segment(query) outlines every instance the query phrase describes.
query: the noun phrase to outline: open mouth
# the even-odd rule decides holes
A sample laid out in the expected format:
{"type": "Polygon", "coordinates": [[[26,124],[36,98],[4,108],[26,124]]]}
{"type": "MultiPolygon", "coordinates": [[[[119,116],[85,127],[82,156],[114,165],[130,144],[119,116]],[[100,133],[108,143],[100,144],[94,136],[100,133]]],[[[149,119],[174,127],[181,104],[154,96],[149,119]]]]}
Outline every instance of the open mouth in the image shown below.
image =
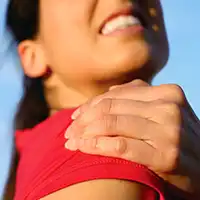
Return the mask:
{"type": "Polygon", "coordinates": [[[146,24],[144,18],[140,12],[132,7],[127,8],[129,9],[122,10],[113,14],[104,21],[100,27],[99,34],[106,36],[114,33],[117,32],[130,29],[130,28],[135,29],[133,28],[138,28],[141,30],[145,28],[146,28],[146,24]]]}

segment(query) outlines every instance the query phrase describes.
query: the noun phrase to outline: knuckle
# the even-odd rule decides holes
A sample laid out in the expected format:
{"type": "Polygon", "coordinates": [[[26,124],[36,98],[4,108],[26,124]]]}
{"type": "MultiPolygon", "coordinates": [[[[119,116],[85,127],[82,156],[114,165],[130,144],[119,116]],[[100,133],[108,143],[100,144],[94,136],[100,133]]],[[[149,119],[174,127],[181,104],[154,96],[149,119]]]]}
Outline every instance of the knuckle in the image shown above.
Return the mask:
{"type": "Polygon", "coordinates": [[[167,152],[165,157],[167,165],[166,168],[166,170],[170,172],[176,170],[178,168],[179,160],[180,153],[178,148],[172,148],[174,147],[170,148],[168,152],[167,152]]]}
{"type": "Polygon", "coordinates": [[[181,115],[181,110],[179,105],[175,103],[170,103],[168,104],[168,108],[170,112],[171,113],[177,115],[181,115]]]}
{"type": "Polygon", "coordinates": [[[174,103],[165,103],[164,106],[165,113],[166,112],[170,114],[173,116],[177,117],[178,119],[181,118],[182,115],[180,106],[178,104],[174,103]]]}
{"type": "Polygon", "coordinates": [[[105,127],[105,128],[109,133],[109,131],[113,132],[112,131],[117,129],[119,122],[119,117],[115,115],[106,115],[104,116],[103,117],[103,123],[105,127]]]}
{"type": "Polygon", "coordinates": [[[171,122],[174,124],[180,124],[182,121],[182,112],[181,108],[178,104],[174,103],[171,103],[165,102],[161,100],[157,105],[160,110],[163,114],[163,116],[167,119],[171,118],[170,119],[170,123],[171,122]],[[172,119],[174,120],[171,120],[172,119]]]}
{"type": "Polygon", "coordinates": [[[174,148],[168,148],[168,151],[164,150],[163,151],[159,151],[154,155],[153,160],[153,164],[151,168],[155,171],[161,172],[165,172],[166,173],[174,171],[176,168],[177,170],[179,159],[179,153],[178,149],[174,148]],[[164,161],[166,162],[163,162],[164,161]]]}
{"type": "Polygon", "coordinates": [[[125,155],[127,153],[128,149],[128,147],[126,139],[122,137],[118,137],[116,141],[117,143],[116,148],[116,152],[121,155],[125,155]]]}
{"type": "Polygon", "coordinates": [[[183,104],[185,101],[185,95],[183,89],[181,88],[182,87],[176,84],[171,84],[166,87],[168,87],[168,91],[171,95],[173,100],[174,98],[175,102],[180,103],[178,104],[183,104]]]}
{"type": "Polygon", "coordinates": [[[181,134],[181,128],[177,126],[173,126],[175,127],[170,128],[172,127],[168,127],[166,135],[167,135],[168,139],[170,142],[172,144],[176,146],[179,146],[180,142],[181,134]]]}
{"type": "Polygon", "coordinates": [[[98,105],[98,107],[101,113],[110,113],[112,109],[113,105],[113,100],[111,98],[108,98],[101,100],[98,105]]]}
{"type": "Polygon", "coordinates": [[[152,163],[150,167],[151,170],[156,171],[164,171],[163,160],[165,159],[164,156],[163,152],[159,150],[152,156],[152,163]]]}

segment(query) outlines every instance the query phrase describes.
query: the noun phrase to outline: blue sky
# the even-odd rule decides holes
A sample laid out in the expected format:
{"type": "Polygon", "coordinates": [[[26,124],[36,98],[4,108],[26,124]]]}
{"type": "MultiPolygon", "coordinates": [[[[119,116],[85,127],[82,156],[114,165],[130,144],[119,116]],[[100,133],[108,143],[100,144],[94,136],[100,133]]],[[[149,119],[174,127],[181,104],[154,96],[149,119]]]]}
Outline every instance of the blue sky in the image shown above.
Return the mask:
{"type": "MultiPolygon", "coordinates": [[[[171,83],[177,83],[182,86],[192,106],[199,117],[200,117],[200,94],[198,94],[200,85],[199,75],[200,71],[200,28],[198,24],[195,24],[200,16],[199,12],[200,4],[200,0],[194,0],[190,1],[186,0],[162,0],[165,13],[167,27],[171,49],[170,59],[164,70],[158,75],[154,81],[154,84],[171,83]]],[[[5,53],[10,41],[8,34],[5,34],[4,23],[5,18],[4,17],[5,7],[7,0],[0,0],[0,67],[2,67],[0,71],[0,89],[1,93],[0,102],[0,194],[1,194],[4,182],[6,178],[10,161],[10,156],[11,154],[13,133],[12,128],[12,121],[16,105],[21,93],[21,73],[19,67],[19,63],[14,52],[5,53]]]]}

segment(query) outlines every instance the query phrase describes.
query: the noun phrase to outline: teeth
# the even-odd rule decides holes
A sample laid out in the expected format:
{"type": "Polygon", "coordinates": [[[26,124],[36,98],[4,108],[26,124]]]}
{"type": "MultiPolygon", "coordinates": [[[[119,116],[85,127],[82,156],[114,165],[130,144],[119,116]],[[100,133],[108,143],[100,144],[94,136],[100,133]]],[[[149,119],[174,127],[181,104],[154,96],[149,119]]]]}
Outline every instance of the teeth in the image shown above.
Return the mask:
{"type": "Polygon", "coordinates": [[[117,30],[121,30],[126,28],[130,26],[139,25],[141,25],[141,23],[139,19],[133,16],[120,16],[118,17],[117,17],[110,21],[106,23],[102,30],[102,34],[105,35],[109,34],[117,30]]]}

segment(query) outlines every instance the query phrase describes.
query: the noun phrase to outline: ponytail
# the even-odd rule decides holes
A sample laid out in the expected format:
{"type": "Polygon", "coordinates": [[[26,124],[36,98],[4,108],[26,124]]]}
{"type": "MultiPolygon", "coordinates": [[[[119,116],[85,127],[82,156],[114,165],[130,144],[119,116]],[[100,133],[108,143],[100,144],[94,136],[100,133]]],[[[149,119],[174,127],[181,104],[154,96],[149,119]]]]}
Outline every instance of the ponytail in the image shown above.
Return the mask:
{"type": "Polygon", "coordinates": [[[44,95],[44,89],[43,85],[42,80],[41,78],[32,79],[26,76],[24,76],[24,94],[20,102],[17,113],[15,119],[15,129],[20,130],[31,128],[33,128],[33,127],[47,118],[49,114],[49,109],[46,101],[44,95]]]}

